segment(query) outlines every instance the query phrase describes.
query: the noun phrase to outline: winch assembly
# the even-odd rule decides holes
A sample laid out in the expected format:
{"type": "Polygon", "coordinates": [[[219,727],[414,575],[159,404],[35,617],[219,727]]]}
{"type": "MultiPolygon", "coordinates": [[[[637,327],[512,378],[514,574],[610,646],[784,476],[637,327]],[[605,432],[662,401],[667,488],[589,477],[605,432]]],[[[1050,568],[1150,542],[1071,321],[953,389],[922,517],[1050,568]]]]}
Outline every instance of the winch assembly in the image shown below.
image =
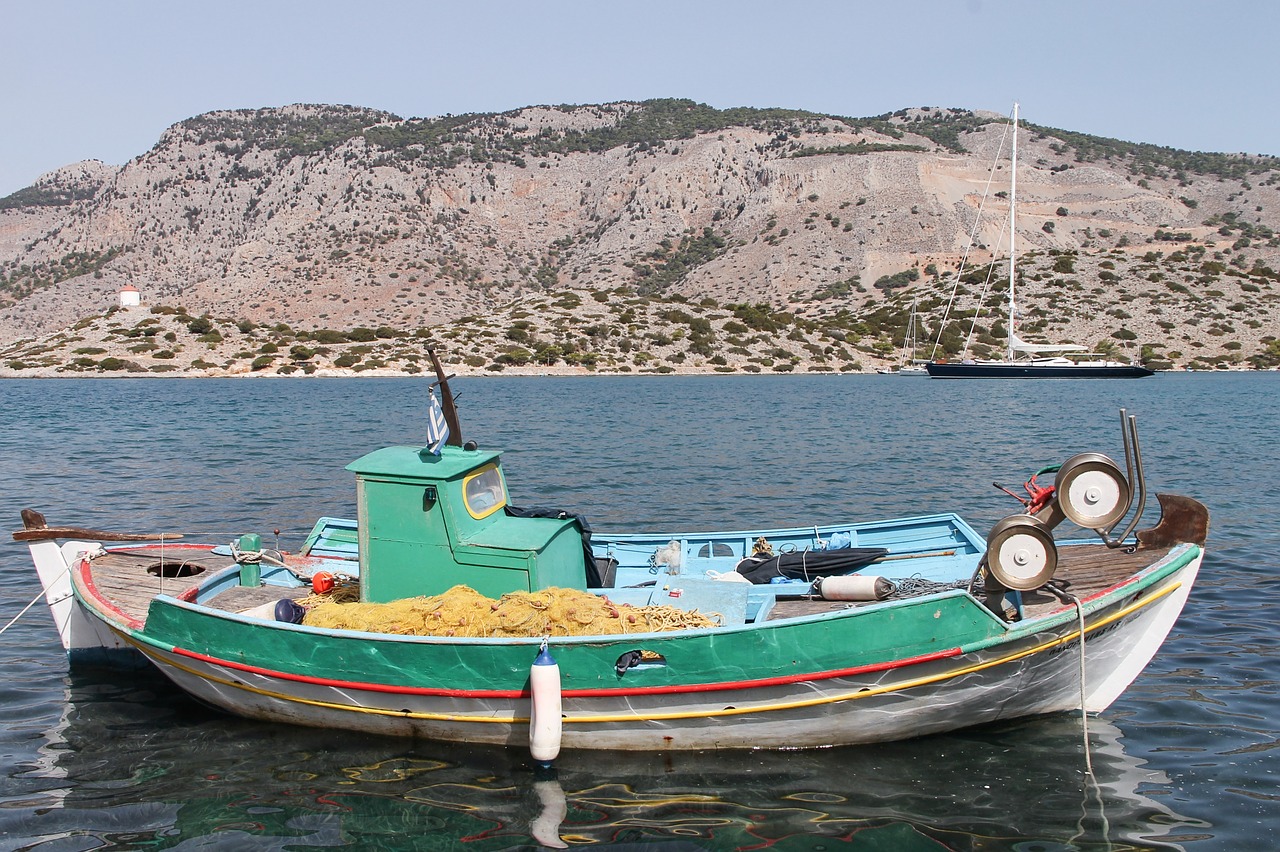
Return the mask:
{"type": "Polygon", "coordinates": [[[1026,499],[996,484],[1024,504],[1024,511],[997,521],[987,538],[987,551],[982,564],[989,605],[1002,599],[1005,590],[1028,591],[1043,587],[1053,579],[1058,563],[1057,547],[1052,532],[1064,519],[1097,533],[1109,548],[1133,546],[1130,538],[1141,517],[1146,498],[1146,490],[1135,417],[1120,410],[1125,456],[1125,470],[1105,454],[1093,452],[1079,453],[1058,466],[1045,468],[1033,474],[1023,486],[1028,495],[1026,499]],[[1137,511],[1121,534],[1113,535],[1115,528],[1135,504],[1131,482],[1137,482],[1137,511]],[[1053,486],[1038,485],[1038,476],[1055,473],[1053,486]]]}

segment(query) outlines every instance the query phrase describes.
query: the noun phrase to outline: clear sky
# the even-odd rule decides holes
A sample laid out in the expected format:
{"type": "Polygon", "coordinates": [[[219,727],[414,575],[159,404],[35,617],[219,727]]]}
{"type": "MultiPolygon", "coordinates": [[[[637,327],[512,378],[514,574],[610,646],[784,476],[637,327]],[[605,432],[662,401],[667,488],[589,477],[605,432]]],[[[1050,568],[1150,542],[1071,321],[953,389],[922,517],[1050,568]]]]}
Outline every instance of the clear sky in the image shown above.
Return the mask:
{"type": "Polygon", "coordinates": [[[1279,74],[1280,6],[1273,0],[800,0],[539,0],[535,2],[389,0],[0,0],[0,197],[30,184],[43,172],[87,158],[119,165],[151,149],[166,126],[210,110],[305,103],[342,103],[384,109],[405,117],[498,111],[534,104],[590,103],[659,97],[685,97],[717,106],[787,107],[863,118],[910,106],[959,107],[1007,113],[1018,99],[1024,118],[1036,124],[1193,150],[1280,154],[1279,74]]]}

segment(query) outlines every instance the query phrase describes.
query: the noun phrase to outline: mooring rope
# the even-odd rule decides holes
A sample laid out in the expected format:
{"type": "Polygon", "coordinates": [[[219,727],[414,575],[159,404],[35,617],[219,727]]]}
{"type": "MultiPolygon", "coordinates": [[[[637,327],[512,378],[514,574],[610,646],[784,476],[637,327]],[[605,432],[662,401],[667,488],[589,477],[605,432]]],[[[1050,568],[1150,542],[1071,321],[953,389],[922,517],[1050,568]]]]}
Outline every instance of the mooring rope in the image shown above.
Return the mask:
{"type": "Polygon", "coordinates": [[[1106,814],[1104,798],[1092,766],[1086,703],[1085,638],[1085,623],[1082,603],[1079,598],[1063,590],[1062,593],[1075,605],[1080,636],[1080,649],[1079,658],[1081,723],[1086,772],[1084,791],[1085,797],[1081,819],[1078,824],[1079,832],[1072,840],[1082,837],[1085,832],[1084,819],[1088,816],[1089,798],[1091,794],[1096,797],[1098,816],[1102,824],[1102,836],[1108,839],[1110,835],[1109,822],[1106,814]]]}
{"type": "MultiPolygon", "coordinates": [[[[268,555],[266,549],[251,551],[241,550],[234,540],[228,545],[234,560],[237,564],[251,564],[266,563],[287,569],[296,574],[297,572],[283,561],[283,555],[278,559],[268,555]]],[[[281,551],[274,551],[279,555],[281,551]]]]}
{"type": "MultiPolygon", "coordinates": [[[[1085,634],[1086,628],[1083,604],[1077,596],[1056,585],[1051,584],[1044,587],[1065,603],[1071,603],[1076,611],[1080,639],[1079,662],[1079,680],[1082,733],[1087,775],[1094,778],[1088,728],[1085,634]]],[[[972,594],[980,593],[981,577],[976,573],[970,580],[947,583],[928,580],[918,575],[903,579],[894,580],[896,589],[890,598],[907,598],[936,593],[957,588],[966,589],[972,594]]]]}
{"type": "MultiPolygon", "coordinates": [[[[42,584],[41,589],[31,601],[15,616],[5,625],[0,630],[0,636],[11,627],[36,604],[45,593],[45,589],[42,584]]],[[[69,566],[54,579],[55,583],[71,570],[69,566]]]]}
{"type": "Polygon", "coordinates": [[[1088,725],[1088,713],[1086,705],[1087,692],[1086,687],[1085,632],[1085,619],[1082,602],[1074,595],[1066,593],[1076,609],[1079,627],[1080,643],[1079,658],[1081,721],[1087,775],[1091,778],[1095,778],[1092,764],[1088,725]]]}
{"type": "Polygon", "coordinates": [[[1072,604],[1076,611],[1079,634],[1079,676],[1081,723],[1087,776],[1091,779],[1095,779],[1092,765],[1088,726],[1086,666],[1086,626],[1083,605],[1080,599],[1061,585],[1052,581],[1042,587],[1063,602],[1072,604]]]}

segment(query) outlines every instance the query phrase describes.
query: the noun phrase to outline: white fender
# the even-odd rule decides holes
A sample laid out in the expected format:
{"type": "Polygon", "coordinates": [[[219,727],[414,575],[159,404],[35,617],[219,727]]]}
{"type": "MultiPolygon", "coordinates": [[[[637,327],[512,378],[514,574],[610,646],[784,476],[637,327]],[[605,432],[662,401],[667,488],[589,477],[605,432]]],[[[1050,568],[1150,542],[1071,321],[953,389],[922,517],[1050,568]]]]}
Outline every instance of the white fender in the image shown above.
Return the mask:
{"type": "Polygon", "coordinates": [[[530,752],[535,761],[546,763],[553,761],[559,754],[562,736],[562,702],[560,672],[558,665],[544,644],[530,669],[531,708],[530,723],[530,752]]]}
{"type": "Polygon", "coordinates": [[[892,582],[880,576],[854,574],[856,575],[837,575],[820,578],[815,585],[815,590],[824,600],[837,601],[871,601],[884,600],[892,594],[896,588],[892,582]]]}
{"type": "Polygon", "coordinates": [[[278,601],[273,601],[243,610],[238,613],[243,616],[270,621],[276,621],[275,612],[278,601]]]}

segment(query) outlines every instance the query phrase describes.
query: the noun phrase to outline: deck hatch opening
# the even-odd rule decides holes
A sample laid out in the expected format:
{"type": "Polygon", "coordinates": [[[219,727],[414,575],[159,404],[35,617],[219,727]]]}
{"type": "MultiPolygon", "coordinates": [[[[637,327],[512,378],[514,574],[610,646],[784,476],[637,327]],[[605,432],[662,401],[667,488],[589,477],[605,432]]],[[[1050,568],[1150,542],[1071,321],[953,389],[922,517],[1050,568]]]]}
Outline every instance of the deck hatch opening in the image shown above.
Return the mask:
{"type": "Polygon", "coordinates": [[[157,577],[168,578],[188,577],[202,574],[207,570],[204,566],[188,561],[160,561],[147,566],[146,572],[157,577]]]}

